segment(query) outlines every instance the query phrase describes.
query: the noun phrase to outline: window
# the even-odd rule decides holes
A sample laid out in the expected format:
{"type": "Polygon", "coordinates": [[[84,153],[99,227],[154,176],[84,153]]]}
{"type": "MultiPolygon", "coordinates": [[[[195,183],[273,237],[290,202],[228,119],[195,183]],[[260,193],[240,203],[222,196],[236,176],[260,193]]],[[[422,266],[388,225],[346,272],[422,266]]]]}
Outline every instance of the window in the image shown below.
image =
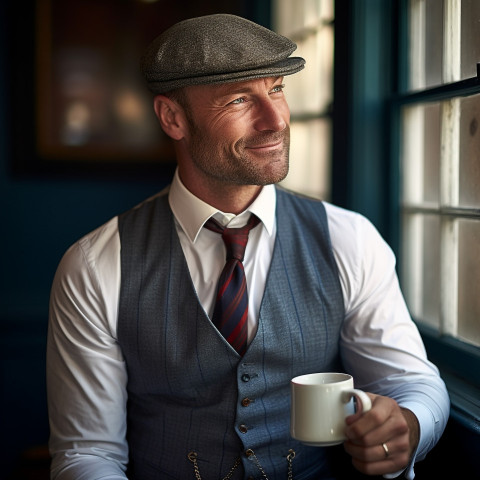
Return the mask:
{"type": "Polygon", "coordinates": [[[407,0],[404,4],[408,11],[408,80],[397,102],[401,128],[400,170],[402,178],[400,198],[401,243],[401,280],[407,303],[425,338],[430,356],[441,368],[450,390],[455,408],[462,404],[464,410],[479,416],[478,389],[472,395],[472,389],[480,387],[480,121],[480,78],[476,75],[480,56],[480,2],[473,0],[407,0]]]}
{"type": "Polygon", "coordinates": [[[477,84],[476,62],[480,60],[480,2],[472,0],[409,0],[409,61],[410,71],[408,90],[403,97],[402,117],[403,133],[401,164],[403,175],[402,202],[403,262],[402,277],[406,297],[415,318],[440,332],[476,346],[480,346],[480,231],[480,88],[477,84]]]}
{"type": "Polygon", "coordinates": [[[333,28],[334,4],[333,0],[278,0],[273,3],[273,29],[296,42],[299,48],[292,54],[306,58],[306,68],[297,74],[286,78],[286,93],[291,111],[291,127],[290,172],[283,184],[286,187],[318,198],[329,199],[330,193],[331,138],[332,122],[330,113],[333,97],[333,43],[334,35],[333,28]]]}

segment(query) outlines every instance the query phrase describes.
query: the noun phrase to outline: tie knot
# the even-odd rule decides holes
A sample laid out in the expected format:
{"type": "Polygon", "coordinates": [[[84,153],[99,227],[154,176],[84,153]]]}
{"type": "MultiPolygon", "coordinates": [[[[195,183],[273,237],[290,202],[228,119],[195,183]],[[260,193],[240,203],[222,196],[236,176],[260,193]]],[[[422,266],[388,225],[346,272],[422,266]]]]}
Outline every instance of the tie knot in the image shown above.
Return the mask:
{"type": "Polygon", "coordinates": [[[210,218],[205,224],[205,228],[215,232],[221,234],[227,250],[227,260],[234,259],[241,261],[243,260],[250,230],[254,228],[260,221],[253,213],[245,226],[238,228],[232,228],[224,227],[215,220],[216,219],[210,218]]]}

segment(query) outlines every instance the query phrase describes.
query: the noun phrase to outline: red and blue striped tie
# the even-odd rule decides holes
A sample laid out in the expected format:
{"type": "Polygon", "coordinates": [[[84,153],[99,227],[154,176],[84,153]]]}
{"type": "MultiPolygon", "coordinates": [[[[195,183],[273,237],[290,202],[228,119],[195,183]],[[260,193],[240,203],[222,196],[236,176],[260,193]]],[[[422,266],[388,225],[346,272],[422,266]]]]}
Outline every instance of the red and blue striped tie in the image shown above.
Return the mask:
{"type": "Polygon", "coordinates": [[[246,350],[247,344],[248,295],[244,268],[242,263],[248,239],[249,231],[255,227],[261,221],[252,214],[247,224],[240,228],[229,228],[221,226],[215,219],[211,218],[204,224],[206,228],[222,235],[227,251],[226,262],[219,279],[213,316],[212,321],[217,328],[238,353],[243,356],[246,350]]]}

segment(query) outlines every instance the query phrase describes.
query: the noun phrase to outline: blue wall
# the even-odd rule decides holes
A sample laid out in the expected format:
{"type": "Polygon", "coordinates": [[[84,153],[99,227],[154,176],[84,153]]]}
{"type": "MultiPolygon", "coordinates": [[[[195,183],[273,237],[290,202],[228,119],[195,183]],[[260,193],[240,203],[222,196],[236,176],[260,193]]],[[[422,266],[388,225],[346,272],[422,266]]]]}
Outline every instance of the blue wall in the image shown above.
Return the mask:
{"type": "MultiPolygon", "coordinates": [[[[12,83],[32,87],[34,74],[19,78],[16,70],[12,69],[12,56],[24,65],[27,73],[33,46],[34,1],[1,0],[0,5],[0,252],[4,252],[0,264],[0,428],[0,479],[5,478],[16,465],[22,451],[38,445],[45,445],[48,439],[48,425],[45,382],[45,354],[49,292],[56,267],[66,249],[81,236],[161,189],[169,183],[174,167],[173,163],[157,170],[155,174],[149,176],[135,171],[128,177],[119,175],[114,166],[110,172],[77,175],[73,172],[63,171],[62,175],[51,173],[41,175],[15,168],[15,147],[26,143],[23,153],[33,150],[28,129],[14,129],[14,118],[19,116],[26,126],[33,123],[34,113],[27,90],[19,99],[12,92],[12,83]]],[[[197,15],[218,11],[230,11],[269,26],[270,1],[241,0],[211,0],[200,4],[187,4],[197,15]]],[[[181,17],[190,15],[184,7],[187,1],[182,1],[172,10],[181,17]]],[[[20,158],[22,164],[35,165],[35,158],[20,158]]]]}
{"type": "MultiPolygon", "coordinates": [[[[84,234],[164,187],[170,178],[172,167],[150,179],[122,179],[114,175],[109,179],[107,175],[76,178],[74,174],[59,177],[13,174],[12,120],[14,109],[19,106],[11,104],[10,84],[12,72],[8,57],[10,49],[7,24],[7,2],[0,2],[0,250],[3,254],[0,264],[0,427],[0,477],[12,468],[22,450],[46,442],[48,438],[48,427],[45,388],[45,346],[50,285],[58,262],[69,245],[84,234]]],[[[33,110],[22,111],[26,122],[31,122],[33,110]]]]}

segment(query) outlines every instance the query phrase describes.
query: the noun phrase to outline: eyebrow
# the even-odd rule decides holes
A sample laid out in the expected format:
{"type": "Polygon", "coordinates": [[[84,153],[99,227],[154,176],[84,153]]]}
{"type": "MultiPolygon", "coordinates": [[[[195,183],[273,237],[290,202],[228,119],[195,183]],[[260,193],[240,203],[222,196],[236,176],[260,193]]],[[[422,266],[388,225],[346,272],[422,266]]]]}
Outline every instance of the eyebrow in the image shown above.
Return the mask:
{"type": "MultiPolygon", "coordinates": [[[[242,84],[239,82],[235,87],[231,87],[225,86],[225,91],[220,93],[218,97],[220,98],[238,94],[243,93],[248,93],[252,91],[252,88],[248,86],[244,83],[242,84]]],[[[277,76],[279,77],[274,77],[274,81],[272,83],[271,87],[273,87],[277,82],[282,80],[283,76],[277,76]]]]}

